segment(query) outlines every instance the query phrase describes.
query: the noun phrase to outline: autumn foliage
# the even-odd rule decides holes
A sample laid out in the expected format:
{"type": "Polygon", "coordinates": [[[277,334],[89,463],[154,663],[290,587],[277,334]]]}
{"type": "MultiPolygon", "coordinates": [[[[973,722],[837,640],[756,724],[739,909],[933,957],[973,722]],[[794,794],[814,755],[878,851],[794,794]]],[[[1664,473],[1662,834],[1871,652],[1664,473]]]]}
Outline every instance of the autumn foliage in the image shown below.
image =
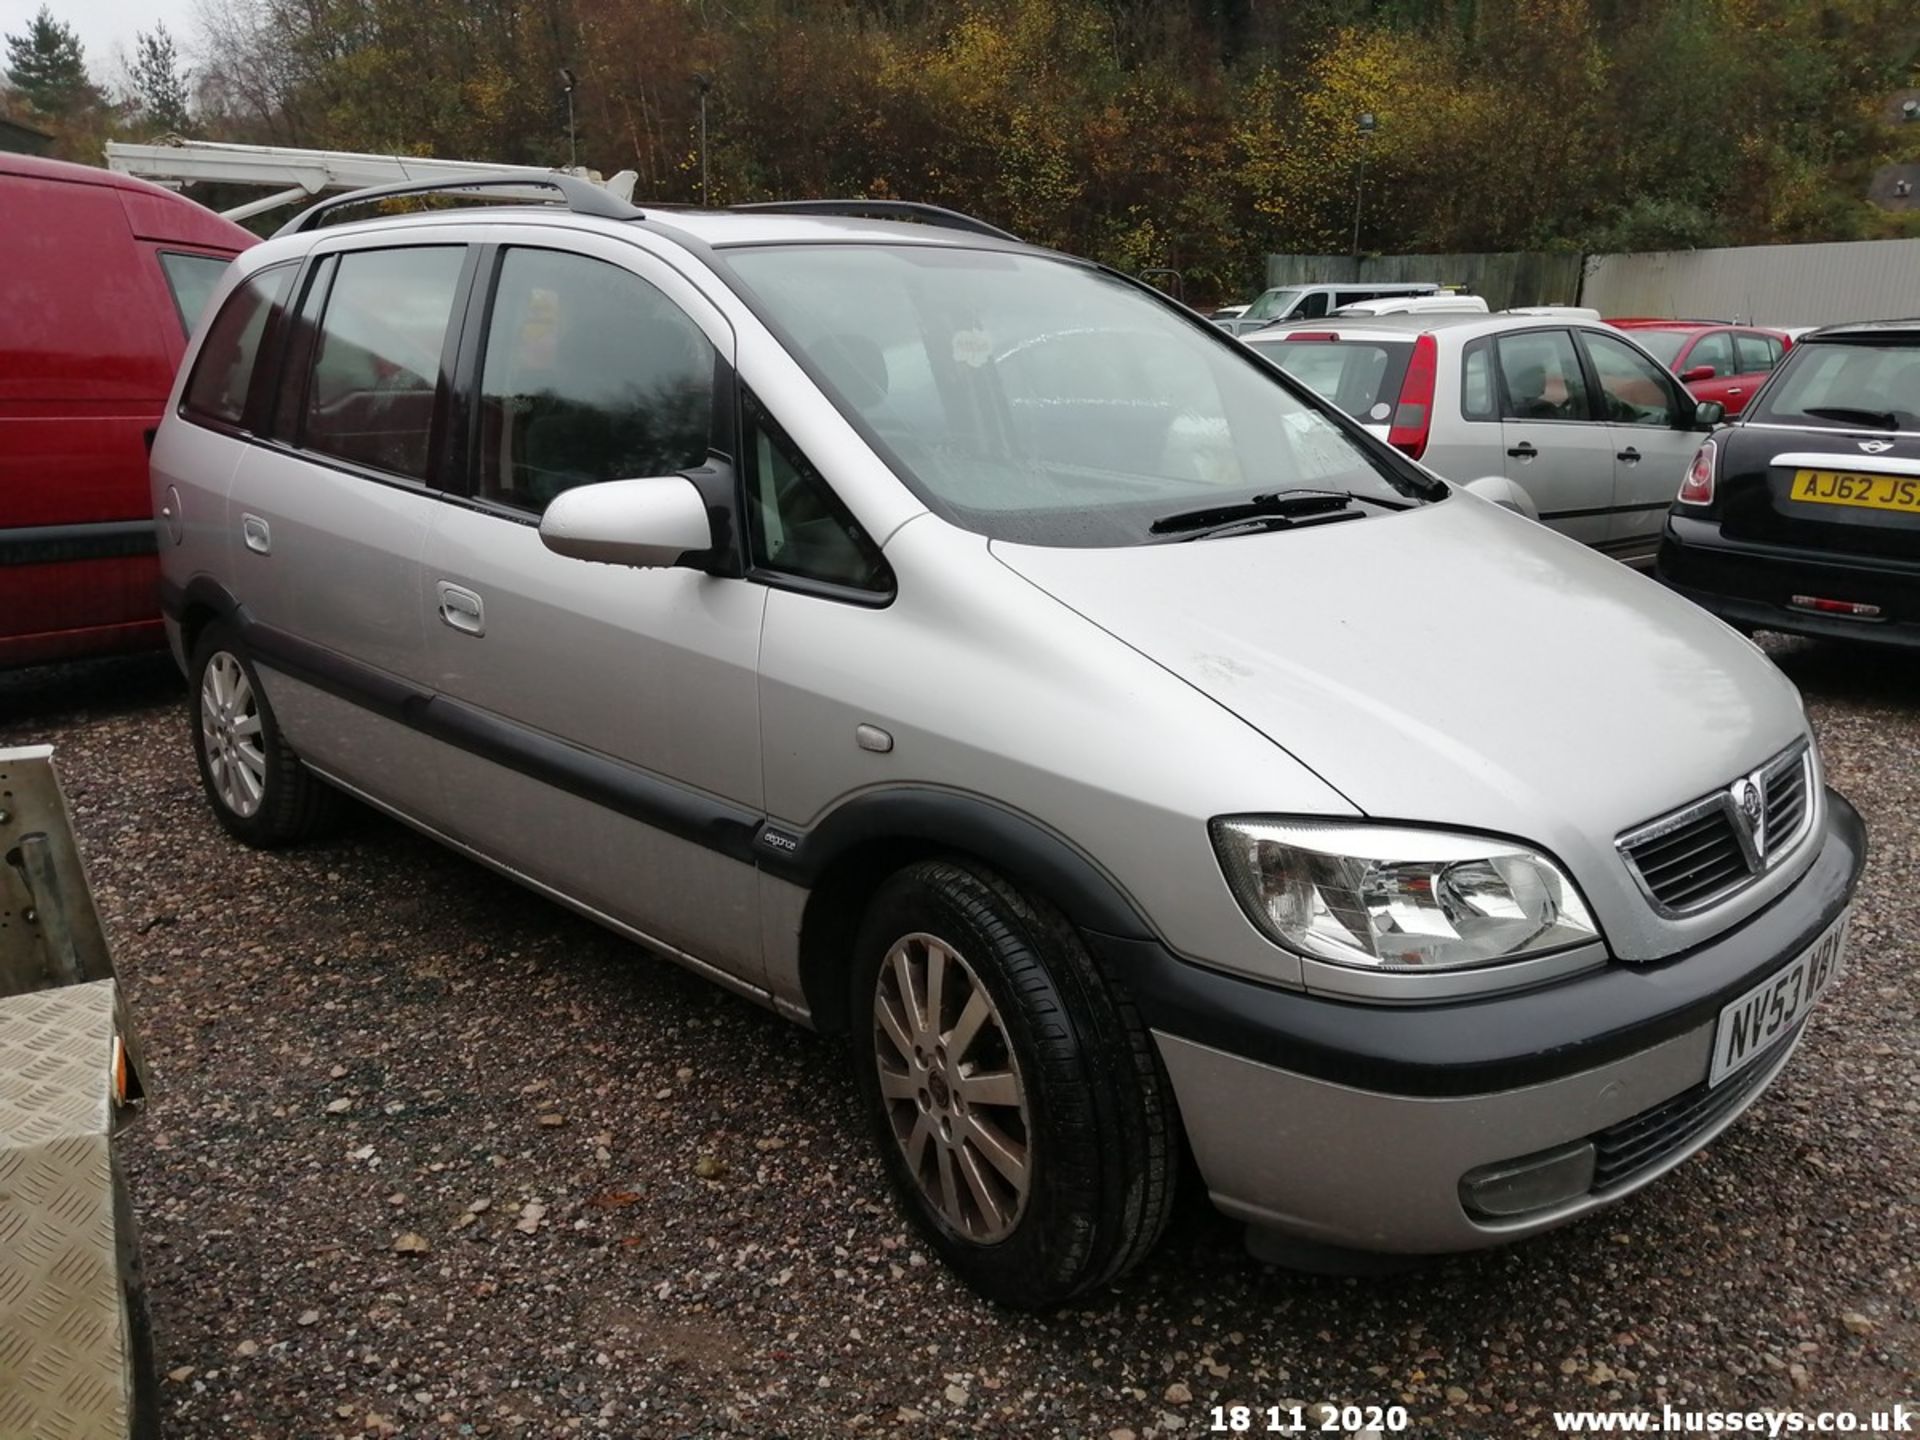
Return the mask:
{"type": "Polygon", "coordinates": [[[1920,14],[1909,0],[301,0],[208,0],[195,52],[202,128],[220,138],[555,164],[569,156],[562,67],[573,72],[579,160],[606,172],[635,169],[641,199],[698,200],[697,75],[708,76],[709,172],[714,203],[801,196],[884,195],[928,200],[975,212],[1021,234],[1129,267],[1179,266],[1200,295],[1237,294],[1258,281],[1264,251],[1344,252],[1351,244],[1359,188],[1363,250],[1596,249],[1853,237],[1875,223],[1862,197],[1870,168],[1900,140],[1880,115],[1890,90],[1913,81],[1920,14]]]}

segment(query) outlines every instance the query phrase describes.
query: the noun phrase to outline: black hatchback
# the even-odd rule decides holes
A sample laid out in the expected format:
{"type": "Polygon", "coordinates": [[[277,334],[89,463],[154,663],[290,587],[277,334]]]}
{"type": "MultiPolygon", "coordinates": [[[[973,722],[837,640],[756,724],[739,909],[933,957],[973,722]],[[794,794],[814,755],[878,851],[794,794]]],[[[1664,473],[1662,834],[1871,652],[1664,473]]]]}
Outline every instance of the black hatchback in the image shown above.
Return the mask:
{"type": "Polygon", "coordinates": [[[1743,416],[1702,443],[1669,513],[1656,563],[1662,581],[1740,629],[1764,629],[1920,648],[1920,319],[1844,325],[1815,332],[1796,344],[1743,416]]]}

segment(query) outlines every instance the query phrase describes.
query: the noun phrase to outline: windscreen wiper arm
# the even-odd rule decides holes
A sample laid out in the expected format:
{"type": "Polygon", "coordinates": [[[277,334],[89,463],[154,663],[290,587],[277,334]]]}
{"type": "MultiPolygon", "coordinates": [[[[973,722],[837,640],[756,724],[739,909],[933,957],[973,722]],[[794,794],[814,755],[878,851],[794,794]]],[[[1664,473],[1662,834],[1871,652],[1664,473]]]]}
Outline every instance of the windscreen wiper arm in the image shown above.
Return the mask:
{"type": "Polygon", "coordinates": [[[1150,533],[1160,535],[1205,529],[1236,521],[1264,518],[1287,520],[1329,514],[1347,509],[1358,496],[1342,492],[1320,491],[1289,491],[1257,494],[1245,501],[1175,513],[1155,520],[1149,526],[1150,533]]]}
{"type": "Polygon", "coordinates": [[[1899,430],[1897,417],[1889,412],[1878,412],[1852,407],[1808,407],[1803,413],[1821,418],[1832,419],[1844,423],[1849,422],[1864,423],[1874,428],[1892,430],[1899,430]]]}

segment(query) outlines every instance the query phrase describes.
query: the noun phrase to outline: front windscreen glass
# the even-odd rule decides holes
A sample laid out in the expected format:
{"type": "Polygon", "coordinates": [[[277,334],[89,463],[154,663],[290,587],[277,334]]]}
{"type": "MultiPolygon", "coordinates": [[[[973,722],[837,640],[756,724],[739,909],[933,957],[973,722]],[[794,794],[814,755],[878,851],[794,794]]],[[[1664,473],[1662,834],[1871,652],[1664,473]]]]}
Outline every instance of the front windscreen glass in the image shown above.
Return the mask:
{"type": "Polygon", "coordinates": [[[1297,289],[1276,289],[1265,292],[1250,305],[1243,318],[1249,320],[1279,319],[1289,314],[1299,299],[1301,292],[1297,289]]]}
{"type": "Polygon", "coordinates": [[[1369,445],[1290,389],[1278,373],[1244,347],[1124,281],[1088,266],[1040,256],[935,245],[836,245],[741,248],[723,252],[732,273],[801,355],[829,394],[933,510],[990,537],[1057,546],[1122,546],[1156,538],[1156,520],[1302,490],[1357,496],[1373,514],[1438,497],[1444,487],[1369,445]]]}
{"type": "Polygon", "coordinates": [[[1671,368],[1687,338],[1686,332],[1667,331],[1646,329],[1635,329],[1628,332],[1636,342],[1662,364],[1671,368]]]}

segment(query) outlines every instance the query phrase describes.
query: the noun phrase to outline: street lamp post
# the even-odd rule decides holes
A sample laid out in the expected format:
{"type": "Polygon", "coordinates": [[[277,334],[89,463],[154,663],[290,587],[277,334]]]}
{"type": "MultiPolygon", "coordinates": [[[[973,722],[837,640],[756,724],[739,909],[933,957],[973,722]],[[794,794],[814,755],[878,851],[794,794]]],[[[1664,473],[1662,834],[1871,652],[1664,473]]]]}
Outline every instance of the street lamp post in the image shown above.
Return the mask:
{"type": "Polygon", "coordinates": [[[699,112],[699,154],[701,181],[701,201],[703,209],[710,206],[708,153],[707,98],[713,83],[711,77],[703,73],[698,73],[693,77],[698,90],[699,112]]]}
{"type": "Polygon", "coordinates": [[[577,83],[576,74],[570,68],[561,67],[558,72],[566,95],[567,111],[567,129],[569,144],[569,170],[577,170],[577,137],[574,106],[574,93],[577,83]]]}
{"type": "Polygon", "coordinates": [[[1357,129],[1361,142],[1361,147],[1356,179],[1352,253],[1356,261],[1360,256],[1360,231],[1367,147],[1366,143],[1376,128],[1376,118],[1372,112],[1362,112],[1357,119],[1357,129]]]}

